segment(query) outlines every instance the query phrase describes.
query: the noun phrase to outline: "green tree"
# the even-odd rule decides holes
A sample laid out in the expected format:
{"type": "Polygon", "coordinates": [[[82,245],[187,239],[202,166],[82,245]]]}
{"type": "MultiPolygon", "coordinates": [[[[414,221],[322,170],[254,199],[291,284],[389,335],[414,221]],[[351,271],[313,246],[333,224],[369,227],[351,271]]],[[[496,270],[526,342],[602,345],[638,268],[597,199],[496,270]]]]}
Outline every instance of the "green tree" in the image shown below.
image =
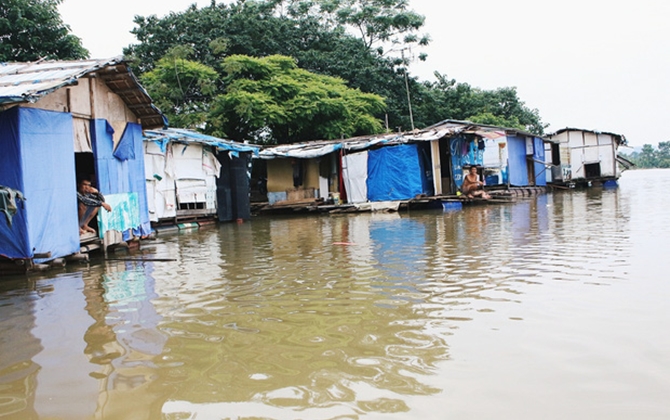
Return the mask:
{"type": "MultiPolygon", "coordinates": [[[[376,118],[388,119],[390,127],[410,128],[408,108],[402,71],[397,69],[393,60],[368,49],[362,39],[347,34],[341,25],[331,22],[321,13],[294,13],[283,1],[272,1],[239,1],[230,5],[214,4],[199,9],[193,5],[183,12],[170,14],[160,19],[155,16],[135,17],[136,28],[132,30],[140,43],[125,48],[124,53],[134,60],[137,73],[147,72],[155,67],[158,59],[168,53],[171,48],[182,45],[193,49],[190,59],[217,69],[222,81],[225,75],[220,65],[221,59],[234,54],[262,57],[276,54],[294,57],[302,70],[341,78],[348,81],[349,87],[382,96],[386,99],[387,109],[376,118]]],[[[408,82],[413,93],[420,86],[412,77],[408,82]]]]}
{"type": "Polygon", "coordinates": [[[417,32],[422,28],[425,22],[424,17],[409,9],[409,0],[294,0],[289,2],[279,1],[275,2],[281,5],[288,3],[286,8],[289,14],[295,18],[300,19],[305,16],[315,16],[327,26],[338,26],[351,29],[361,39],[368,50],[375,50],[381,54],[385,53],[384,48],[389,46],[392,51],[404,49],[411,45],[428,45],[430,39],[427,35],[419,36],[417,32]]]}
{"type": "MultiPolygon", "coordinates": [[[[300,68],[313,73],[344,79],[349,87],[385,98],[386,108],[377,112],[374,117],[387,123],[390,130],[407,130],[412,126],[408,104],[403,61],[375,47],[370,48],[370,38],[352,36],[348,20],[366,10],[372,18],[372,11],[378,11],[387,18],[386,26],[369,26],[376,43],[401,48],[408,46],[402,42],[419,39],[413,37],[423,21],[410,16],[405,0],[287,0],[239,1],[232,4],[215,3],[199,9],[194,5],[183,12],[173,13],[160,19],[155,16],[136,17],[134,31],[139,43],[125,48],[124,53],[135,60],[135,70],[140,74],[156,68],[159,59],[175,47],[186,46],[192,51],[189,59],[215,69],[219,73],[218,90],[224,92],[227,75],[220,64],[225,57],[232,55],[244,55],[256,57],[279,55],[293,57],[300,68]]],[[[493,91],[484,91],[456,81],[436,73],[437,82],[420,82],[414,77],[408,77],[407,84],[411,99],[415,127],[422,128],[444,119],[476,119],[480,122],[502,121],[506,124],[541,134],[544,128],[537,111],[529,109],[519,99],[515,88],[504,88],[493,91]]]]}
{"type": "Polygon", "coordinates": [[[318,75],[299,68],[293,58],[275,55],[263,58],[235,55],[226,58],[222,64],[226,74],[226,91],[215,99],[210,116],[211,129],[214,134],[238,140],[251,139],[259,143],[282,144],[319,139],[331,139],[381,131],[383,125],[373,116],[384,108],[384,98],[347,87],[345,80],[328,76],[318,75]]]}
{"type": "Polygon", "coordinates": [[[445,75],[435,72],[436,82],[424,82],[416,97],[417,104],[415,108],[421,119],[421,124],[431,121],[435,122],[446,119],[467,120],[478,123],[494,125],[525,130],[535,134],[542,135],[547,125],[542,122],[537,109],[530,109],[520,100],[515,87],[506,87],[493,90],[484,90],[472,87],[466,83],[457,83],[455,79],[448,79],[445,75]]]}
{"type": "Polygon", "coordinates": [[[657,159],[656,152],[654,148],[651,144],[644,144],[642,149],[638,156],[637,161],[639,167],[644,168],[650,168],[657,167],[657,159]]]}
{"type": "Polygon", "coordinates": [[[656,166],[662,168],[670,168],[670,141],[665,142],[658,142],[658,148],[656,154],[657,159],[656,166]]]}
{"type": "Polygon", "coordinates": [[[0,61],[14,61],[25,62],[34,61],[44,58],[50,59],[71,60],[88,58],[89,52],[82,46],[80,38],[70,34],[70,29],[68,25],[64,24],[57,9],[62,0],[3,0],[0,4],[0,61]]]}
{"type": "Polygon", "coordinates": [[[181,47],[174,47],[166,56],[159,60],[155,68],[141,76],[141,81],[153,99],[154,103],[165,113],[171,126],[183,128],[200,129],[205,128],[210,106],[217,91],[218,73],[213,68],[187,59],[192,52],[191,48],[181,47]]]}

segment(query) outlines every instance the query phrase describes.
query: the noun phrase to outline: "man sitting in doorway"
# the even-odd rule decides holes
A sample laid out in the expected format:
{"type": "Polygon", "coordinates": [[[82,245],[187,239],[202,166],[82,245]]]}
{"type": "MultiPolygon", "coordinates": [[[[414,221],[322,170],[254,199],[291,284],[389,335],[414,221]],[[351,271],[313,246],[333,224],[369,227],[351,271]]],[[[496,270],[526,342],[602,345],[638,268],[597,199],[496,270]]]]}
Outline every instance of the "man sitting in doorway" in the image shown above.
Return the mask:
{"type": "Polygon", "coordinates": [[[87,232],[95,233],[96,231],[89,226],[90,221],[96,216],[100,207],[104,207],[107,212],[111,212],[111,206],[105,202],[104,196],[96,189],[92,186],[90,181],[86,179],[79,180],[77,193],[78,201],[79,229],[80,235],[81,235],[87,232]]]}
{"type": "Polygon", "coordinates": [[[484,183],[479,180],[479,176],[477,172],[477,167],[473,165],[469,169],[468,174],[464,178],[462,186],[462,192],[469,198],[480,197],[486,199],[491,199],[490,195],[486,193],[483,189],[484,183]]]}

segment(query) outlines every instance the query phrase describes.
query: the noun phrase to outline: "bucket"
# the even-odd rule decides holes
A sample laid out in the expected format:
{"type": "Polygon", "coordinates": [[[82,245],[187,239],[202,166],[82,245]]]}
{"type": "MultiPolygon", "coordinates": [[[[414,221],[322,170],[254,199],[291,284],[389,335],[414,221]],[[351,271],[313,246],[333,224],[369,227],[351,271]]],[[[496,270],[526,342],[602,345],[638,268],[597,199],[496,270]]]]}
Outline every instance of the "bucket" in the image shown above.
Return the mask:
{"type": "Polygon", "coordinates": [[[444,211],[457,211],[462,209],[462,203],[459,201],[444,201],[443,200],[442,205],[444,211]]]}
{"type": "Polygon", "coordinates": [[[330,193],[334,205],[339,205],[341,204],[340,200],[340,196],[339,192],[332,192],[334,193],[330,193]]]}

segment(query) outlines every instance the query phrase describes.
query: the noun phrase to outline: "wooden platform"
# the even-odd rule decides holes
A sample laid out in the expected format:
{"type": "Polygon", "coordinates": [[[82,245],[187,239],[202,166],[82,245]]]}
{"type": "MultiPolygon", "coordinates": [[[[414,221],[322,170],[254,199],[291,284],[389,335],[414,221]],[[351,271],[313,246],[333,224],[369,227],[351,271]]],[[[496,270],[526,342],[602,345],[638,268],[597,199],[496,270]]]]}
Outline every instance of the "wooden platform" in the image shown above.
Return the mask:
{"type": "Polygon", "coordinates": [[[442,202],[449,201],[456,201],[467,205],[476,204],[480,205],[510,203],[522,197],[529,197],[546,193],[550,191],[550,187],[538,186],[531,186],[527,187],[518,187],[491,189],[486,191],[491,195],[491,199],[476,198],[469,198],[463,195],[443,195],[429,196],[421,195],[409,200],[398,200],[395,209],[391,206],[375,206],[376,203],[348,204],[333,204],[320,199],[301,199],[280,201],[273,204],[265,203],[252,203],[251,211],[253,215],[271,214],[322,213],[350,213],[380,211],[394,211],[410,209],[442,209],[442,202]]]}

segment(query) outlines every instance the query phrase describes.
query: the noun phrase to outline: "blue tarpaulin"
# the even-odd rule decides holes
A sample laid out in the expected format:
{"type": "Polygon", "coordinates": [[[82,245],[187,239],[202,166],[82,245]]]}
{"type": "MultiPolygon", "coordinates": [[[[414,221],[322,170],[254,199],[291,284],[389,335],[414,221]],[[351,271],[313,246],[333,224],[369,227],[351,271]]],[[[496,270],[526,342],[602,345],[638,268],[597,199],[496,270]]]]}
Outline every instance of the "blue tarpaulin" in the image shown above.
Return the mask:
{"type": "Polygon", "coordinates": [[[540,186],[546,186],[546,168],[544,163],[545,157],[544,143],[542,139],[536,136],[533,140],[534,148],[533,157],[534,163],[535,185],[540,186]]]}
{"type": "Polygon", "coordinates": [[[533,146],[532,162],[534,181],[532,183],[528,176],[529,158],[527,147],[527,138],[511,136],[508,139],[509,180],[512,186],[523,186],[530,185],[545,186],[546,182],[545,165],[542,163],[545,159],[544,143],[542,139],[538,137],[532,138],[532,148],[533,146]]]}
{"type": "Polygon", "coordinates": [[[408,145],[390,146],[370,151],[368,157],[368,174],[367,185],[369,201],[386,201],[411,199],[423,193],[423,171],[419,156],[417,144],[406,144],[408,145]]]}
{"type": "Polygon", "coordinates": [[[28,108],[15,107],[0,114],[0,184],[19,191],[25,196],[26,201],[19,203],[11,227],[3,217],[0,221],[0,254],[10,258],[31,258],[37,253],[51,253],[51,258],[58,258],[78,252],[80,245],[78,236],[76,187],[73,136],[73,123],[71,114],[28,108]]]}
{"type": "Polygon", "coordinates": [[[526,155],[526,139],[521,137],[512,136],[508,136],[508,151],[509,183],[513,186],[525,186],[529,185],[528,172],[528,165],[526,155]]]}
{"type": "MultiPolygon", "coordinates": [[[[123,156],[126,160],[121,160],[115,156],[113,142],[113,129],[106,120],[97,119],[91,122],[92,145],[95,156],[97,178],[100,192],[104,195],[131,193],[137,193],[137,202],[139,206],[139,225],[132,228],[132,232],[136,235],[146,235],[151,232],[146,193],[143,151],[143,139],[141,125],[133,123],[127,124],[119,144],[123,144],[126,152],[123,156]],[[128,151],[132,144],[133,158],[128,151]]],[[[128,239],[130,232],[126,231],[123,239],[128,239]]]]}

